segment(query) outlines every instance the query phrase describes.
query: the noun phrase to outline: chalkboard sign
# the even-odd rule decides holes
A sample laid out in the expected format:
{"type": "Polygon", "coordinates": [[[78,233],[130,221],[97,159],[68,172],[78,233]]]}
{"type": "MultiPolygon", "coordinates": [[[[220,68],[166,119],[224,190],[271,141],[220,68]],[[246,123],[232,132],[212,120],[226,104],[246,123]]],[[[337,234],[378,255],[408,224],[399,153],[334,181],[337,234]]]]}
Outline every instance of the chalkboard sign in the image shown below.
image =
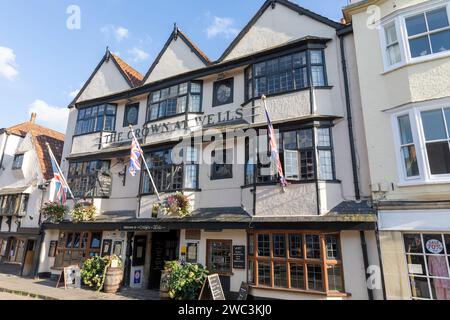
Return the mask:
{"type": "Polygon", "coordinates": [[[58,288],[61,281],[62,277],[64,281],[64,287],[65,289],[70,288],[81,288],[81,271],[79,267],[80,266],[70,266],[63,268],[63,269],[60,275],[57,283],[56,288],[58,288]]]}
{"type": "Polygon", "coordinates": [[[245,269],[246,263],[245,264],[246,258],[246,251],[245,246],[233,246],[233,268],[236,269],[245,269]]]}
{"type": "Polygon", "coordinates": [[[212,298],[214,300],[226,300],[225,297],[221,283],[220,278],[218,274],[215,274],[208,276],[204,284],[199,297],[199,300],[202,300],[203,297],[206,292],[205,291],[206,286],[208,285],[210,290],[211,290],[212,298]]]}
{"type": "Polygon", "coordinates": [[[237,299],[238,301],[242,301],[247,300],[248,294],[249,294],[249,290],[250,288],[248,283],[242,282],[237,299]]]}

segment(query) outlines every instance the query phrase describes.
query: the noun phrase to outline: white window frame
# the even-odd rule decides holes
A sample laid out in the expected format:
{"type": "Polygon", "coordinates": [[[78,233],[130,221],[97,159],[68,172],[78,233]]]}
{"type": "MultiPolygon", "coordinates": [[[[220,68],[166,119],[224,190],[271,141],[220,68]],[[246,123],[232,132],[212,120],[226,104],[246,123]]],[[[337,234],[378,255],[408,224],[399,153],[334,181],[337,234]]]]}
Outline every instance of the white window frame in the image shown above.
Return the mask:
{"type": "Polygon", "coordinates": [[[290,180],[299,181],[300,179],[300,152],[297,150],[284,150],[284,161],[285,173],[286,179],[290,180]],[[295,158],[293,161],[297,160],[296,161],[297,163],[295,168],[298,170],[293,170],[291,173],[288,169],[288,168],[292,167],[288,165],[288,154],[295,155],[296,160],[295,158]]]}
{"type": "Polygon", "coordinates": [[[422,123],[421,112],[439,109],[444,109],[450,107],[450,101],[446,102],[433,103],[426,106],[415,107],[392,114],[392,127],[394,131],[394,136],[396,152],[397,167],[399,179],[399,186],[403,186],[425,184],[429,184],[450,183],[450,174],[432,175],[428,159],[428,155],[426,145],[425,135],[422,123]],[[407,177],[403,156],[401,152],[401,146],[402,146],[398,121],[398,118],[407,114],[409,115],[414,145],[416,149],[419,172],[419,176],[411,177],[407,177]]]}
{"type": "Polygon", "coordinates": [[[384,72],[388,72],[407,65],[428,61],[450,56],[450,50],[442,52],[429,54],[425,56],[412,58],[410,49],[408,33],[406,27],[406,19],[410,17],[444,7],[446,7],[448,18],[450,22],[450,2],[445,0],[433,0],[435,1],[430,1],[406,8],[384,18],[381,22],[381,26],[379,29],[379,33],[383,58],[384,72]],[[390,65],[386,50],[387,48],[387,44],[385,31],[385,27],[393,23],[395,23],[398,41],[400,46],[401,56],[401,61],[393,65],[390,65]]]}

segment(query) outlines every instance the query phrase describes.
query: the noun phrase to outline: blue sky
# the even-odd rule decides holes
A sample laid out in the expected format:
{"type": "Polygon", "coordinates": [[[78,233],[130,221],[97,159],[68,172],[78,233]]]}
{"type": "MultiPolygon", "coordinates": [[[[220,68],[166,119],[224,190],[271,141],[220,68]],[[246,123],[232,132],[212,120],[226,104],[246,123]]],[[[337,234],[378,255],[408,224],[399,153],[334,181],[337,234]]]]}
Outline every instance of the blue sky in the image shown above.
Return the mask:
{"type": "MultiPolygon", "coordinates": [[[[101,59],[107,46],[144,75],[172,31],[174,22],[213,60],[217,59],[233,39],[235,35],[251,18],[265,0],[167,0],[163,1],[145,0],[1,0],[0,8],[0,128],[27,121],[32,110],[38,112],[38,122],[63,132],[65,128],[66,107],[101,59]],[[81,28],[73,30],[67,28],[66,23],[69,16],[66,9],[71,5],[77,5],[81,11],[81,28]]],[[[342,15],[341,10],[348,0],[293,0],[299,5],[338,21],[342,15]]]]}

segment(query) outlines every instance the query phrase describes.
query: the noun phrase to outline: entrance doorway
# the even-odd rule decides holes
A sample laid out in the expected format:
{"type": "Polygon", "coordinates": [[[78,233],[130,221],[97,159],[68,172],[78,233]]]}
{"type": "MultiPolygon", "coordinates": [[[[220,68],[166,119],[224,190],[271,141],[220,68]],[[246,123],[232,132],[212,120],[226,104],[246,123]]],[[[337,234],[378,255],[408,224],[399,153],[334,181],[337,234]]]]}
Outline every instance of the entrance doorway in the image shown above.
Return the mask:
{"type": "Polygon", "coordinates": [[[28,240],[26,250],[24,261],[22,276],[27,277],[31,276],[33,271],[33,263],[35,255],[35,251],[36,241],[34,240],[28,240]]]}
{"type": "Polygon", "coordinates": [[[178,259],[179,234],[178,230],[165,233],[152,233],[151,259],[150,270],[149,285],[149,289],[159,289],[160,287],[161,275],[166,261],[172,261],[178,259]]]}

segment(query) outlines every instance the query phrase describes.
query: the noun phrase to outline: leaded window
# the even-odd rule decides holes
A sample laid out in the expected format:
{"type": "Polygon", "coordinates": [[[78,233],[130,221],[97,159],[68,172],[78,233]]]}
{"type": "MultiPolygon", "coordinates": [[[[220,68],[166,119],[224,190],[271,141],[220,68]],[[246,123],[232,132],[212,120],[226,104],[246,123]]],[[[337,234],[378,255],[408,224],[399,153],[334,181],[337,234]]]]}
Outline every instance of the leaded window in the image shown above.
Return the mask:
{"type": "Polygon", "coordinates": [[[115,131],[116,121],[116,105],[110,104],[101,105],[79,109],[78,112],[77,125],[76,123],[75,135],[78,135],[91,133],[105,131],[110,132],[115,131]]]}
{"type": "Polygon", "coordinates": [[[73,193],[76,198],[102,198],[110,196],[112,184],[112,178],[109,171],[110,165],[110,161],[95,160],[97,161],[81,162],[71,162],[69,168],[68,181],[67,181],[73,193]]]}

